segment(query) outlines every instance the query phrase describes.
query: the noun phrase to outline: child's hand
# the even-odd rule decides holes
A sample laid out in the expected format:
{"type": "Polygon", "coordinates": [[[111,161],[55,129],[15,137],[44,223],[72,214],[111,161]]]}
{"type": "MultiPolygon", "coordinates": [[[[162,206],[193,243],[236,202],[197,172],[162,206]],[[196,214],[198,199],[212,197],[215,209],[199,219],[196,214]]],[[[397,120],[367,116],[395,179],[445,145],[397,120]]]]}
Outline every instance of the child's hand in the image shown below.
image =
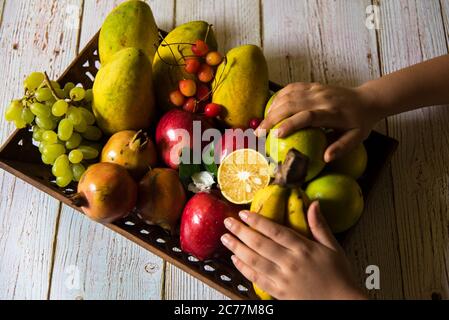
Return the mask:
{"type": "Polygon", "coordinates": [[[222,238],[223,244],[234,253],[232,257],[233,262],[239,271],[249,280],[256,283],[258,287],[277,299],[362,299],[366,298],[355,284],[349,263],[342,249],[336,241],[323,217],[320,213],[318,203],[314,201],[308,211],[308,221],[314,240],[310,240],[296,233],[288,228],[277,224],[257,214],[241,211],[240,216],[250,227],[230,217],[225,220],[225,225],[238,239],[226,233],[222,238]]]}
{"type": "MultiPolygon", "coordinates": [[[[375,124],[381,117],[373,106],[370,92],[362,87],[356,88],[346,88],[323,85],[316,83],[294,83],[288,85],[278,93],[271,106],[267,116],[258,129],[268,130],[283,120],[286,120],[279,126],[278,137],[285,137],[298,130],[307,127],[323,127],[337,129],[344,132],[341,137],[327,148],[324,157],[325,162],[329,162],[355,147],[367,137],[375,124]]],[[[256,135],[260,135],[262,131],[256,131],[256,135]]]]}

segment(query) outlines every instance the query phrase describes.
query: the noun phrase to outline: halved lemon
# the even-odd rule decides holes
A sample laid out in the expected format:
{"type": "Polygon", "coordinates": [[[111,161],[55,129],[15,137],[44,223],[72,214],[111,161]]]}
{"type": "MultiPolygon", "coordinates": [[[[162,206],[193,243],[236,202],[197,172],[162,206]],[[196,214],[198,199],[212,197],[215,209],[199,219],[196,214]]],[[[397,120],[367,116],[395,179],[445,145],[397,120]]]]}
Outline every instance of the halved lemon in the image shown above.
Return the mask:
{"type": "Polygon", "coordinates": [[[218,170],[217,178],[222,194],[226,199],[235,204],[246,204],[251,203],[256,192],[269,184],[270,180],[270,168],[268,162],[264,156],[255,150],[251,149],[240,149],[231,153],[224,158],[218,170]]]}

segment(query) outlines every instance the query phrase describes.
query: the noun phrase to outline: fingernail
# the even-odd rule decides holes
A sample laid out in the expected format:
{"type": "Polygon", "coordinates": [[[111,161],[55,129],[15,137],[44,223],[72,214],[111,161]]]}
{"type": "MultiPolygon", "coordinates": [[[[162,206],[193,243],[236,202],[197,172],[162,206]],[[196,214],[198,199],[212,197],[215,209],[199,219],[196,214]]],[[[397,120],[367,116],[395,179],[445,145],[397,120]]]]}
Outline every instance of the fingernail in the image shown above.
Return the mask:
{"type": "Polygon", "coordinates": [[[221,238],[221,242],[227,247],[229,246],[231,242],[231,238],[229,234],[224,234],[221,238]]]}
{"type": "Polygon", "coordinates": [[[254,133],[257,137],[260,137],[265,131],[265,129],[263,127],[264,123],[262,122],[256,129],[254,133]]]}
{"type": "Polygon", "coordinates": [[[234,264],[238,263],[238,259],[234,254],[233,256],[232,254],[231,259],[234,264]]]}
{"type": "Polygon", "coordinates": [[[233,229],[234,223],[233,218],[227,218],[224,220],[224,224],[227,229],[231,230],[233,229]]]}
{"type": "Polygon", "coordinates": [[[249,212],[247,211],[241,211],[240,210],[239,215],[243,222],[244,221],[246,222],[248,220],[249,216],[249,212]]]}
{"type": "Polygon", "coordinates": [[[322,221],[323,217],[322,218],[321,211],[319,201],[314,201],[315,205],[316,215],[319,220],[322,221]]]}
{"type": "Polygon", "coordinates": [[[279,137],[280,133],[280,130],[278,129],[274,129],[273,131],[272,129],[272,134],[274,138],[275,138],[279,137]]]}

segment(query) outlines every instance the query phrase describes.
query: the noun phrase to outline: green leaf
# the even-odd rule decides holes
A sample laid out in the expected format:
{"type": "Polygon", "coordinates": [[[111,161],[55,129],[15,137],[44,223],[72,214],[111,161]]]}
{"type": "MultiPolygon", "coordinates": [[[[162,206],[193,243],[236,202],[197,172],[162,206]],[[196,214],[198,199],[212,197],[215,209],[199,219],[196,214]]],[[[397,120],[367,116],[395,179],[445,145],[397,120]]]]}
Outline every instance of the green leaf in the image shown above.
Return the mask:
{"type": "Polygon", "coordinates": [[[181,181],[187,184],[189,183],[193,174],[201,171],[201,169],[202,169],[200,164],[194,164],[190,163],[192,159],[193,159],[193,153],[191,149],[187,147],[186,147],[182,149],[181,156],[181,162],[179,166],[179,177],[181,181]],[[188,161],[189,163],[183,163],[183,159],[184,157],[187,153],[189,154],[188,161]]]}
{"type": "Polygon", "coordinates": [[[205,149],[204,153],[203,154],[203,164],[205,169],[216,177],[218,171],[218,167],[215,161],[214,154],[214,144],[212,141],[205,149]]]}

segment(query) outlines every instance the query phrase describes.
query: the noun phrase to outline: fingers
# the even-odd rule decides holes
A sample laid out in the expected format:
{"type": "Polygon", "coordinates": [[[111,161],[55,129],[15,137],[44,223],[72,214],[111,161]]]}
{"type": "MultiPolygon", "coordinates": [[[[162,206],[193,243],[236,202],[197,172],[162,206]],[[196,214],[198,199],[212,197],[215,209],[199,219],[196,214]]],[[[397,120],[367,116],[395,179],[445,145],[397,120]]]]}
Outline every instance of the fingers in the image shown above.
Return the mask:
{"type": "Polygon", "coordinates": [[[318,109],[316,110],[309,110],[300,112],[292,116],[286,120],[279,126],[278,131],[278,137],[285,137],[293,133],[298,130],[309,127],[313,127],[332,126],[332,117],[327,111],[318,109]]]}
{"type": "Polygon", "coordinates": [[[251,267],[236,256],[234,255],[230,257],[232,261],[235,266],[243,275],[246,278],[250,281],[257,284],[258,287],[268,293],[275,292],[276,287],[274,281],[265,275],[257,272],[251,267]]]}
{"type": "Polygon", "coordinates": [[[309,207],[307,216],[308,222],[311,232],[313,236],[316,241],[331,249],[335,251],[340,251],[341,249],[330,228],[322,214],[321,214],[318,201],[314,201],[309,207]]]}
{"type": "Polygon", "coordinates": [[[326,150],[324,156],[324,160],[328,163],[336,159],[342,155],[346,153],[355,147],[364,140],[364,135],[361,129],[351,129],[343,134],[340,138],[329,146],[326,150]]]}
{"type": "Polygon", "coordinates": [[[293,83],[289,84],[279,91],[274,99],[272,104],[268,113],[276,107],[286,96],[294,92],[301,92],[309,90],[316,83],[296,82],[298,83],[293,83]]]}
{"type": "MultiPolygon", "coordinates": [[[[285,249],[278,244],[255,230],[250,228],[246,226],[242,223],[237,220],[232,218],[225,219],[225,224],[226,228],[232,232],[236,236],[247,246],[263,257],[271,261],[275,261],[282,258],[285,249]]],[[[232,249],[229,250],[233,251],[232,249]]]]}
{"type": "Polygon", "coordinates": [[[221,238],[222,243],[231,251],[241,260],[252,267],[256,272],[264,274],[275,274],[280,269],[277,265],[271,261],[263,257],[259,254],[251,249],[233,236],[229,234],[224,234],[221,238]]]}
{"type": "Polygon", "coordinates": [[[314,84],[298,82],[300,83],[293,83],[288,85],[277,93],[270,108],[267,113],[267,117],[262,122],[259,127],[255,132],[256,136],[260,136],[264,131],[262,130],[269,130],[278,123],[306,107],[310,107],[311,103],[307,101],[307,92],[314,84]]]}
{"type": "Polygon", "coordinates": [[[267,116],[262,122],[259,127],[261,129],[269,130],[277,124],[283,120],[293,115],[297,112],[297,108],[292,106],[288,103],[280,105],[274,110],[270,109],[271,113],[270,111],[267,116]]]}
{"type": "Polygon", "coordinates": [[[246,211],[240,211],[240,218],[252,228],[268,238],[272,239],[275,242],[281,246],[294,251],[297,247],[299,242],[304,241],[304,242],[308,241],[306,238],[298,234],[289,228],[280,225],[258,214],[253,213],[246,211]]]}

